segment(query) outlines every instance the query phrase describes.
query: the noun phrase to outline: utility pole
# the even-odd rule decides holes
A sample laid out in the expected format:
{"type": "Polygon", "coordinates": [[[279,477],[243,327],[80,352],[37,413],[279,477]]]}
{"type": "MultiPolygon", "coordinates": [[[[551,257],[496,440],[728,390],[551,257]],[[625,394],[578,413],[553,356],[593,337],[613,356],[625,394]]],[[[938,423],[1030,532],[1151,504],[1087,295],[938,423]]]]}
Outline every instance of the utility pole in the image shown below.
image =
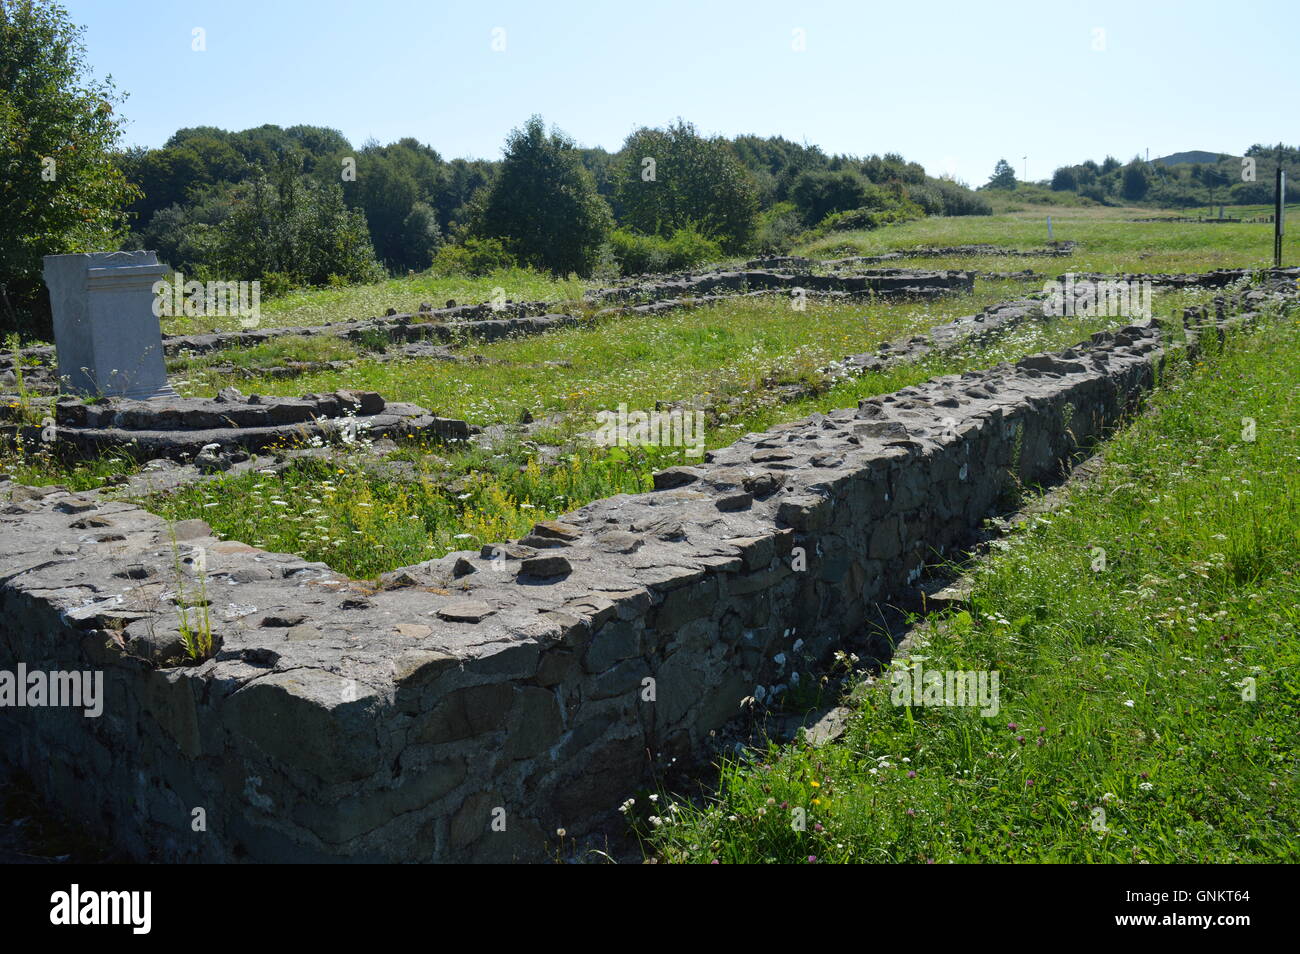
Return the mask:
{"type": "Polygon", "coordinates": [[[1027,161],[1027,156],[1022,156],[1022,160],[1024,171],[1024,180],[1026,183],[1030,180],[1028,178],[1027,161]]]}

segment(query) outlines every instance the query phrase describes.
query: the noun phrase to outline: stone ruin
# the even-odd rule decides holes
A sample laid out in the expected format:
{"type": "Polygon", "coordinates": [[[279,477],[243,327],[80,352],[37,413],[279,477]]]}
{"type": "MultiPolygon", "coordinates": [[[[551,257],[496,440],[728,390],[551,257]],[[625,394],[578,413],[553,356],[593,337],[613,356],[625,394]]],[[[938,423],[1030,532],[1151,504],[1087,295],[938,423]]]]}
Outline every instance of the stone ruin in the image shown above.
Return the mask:
{"type": "Polygon", "coordinates": [[[19,438],[31,446],[46,442],[63,456],[89,458],[108,452],[121,453],[141,461],[159,459],[186,460],[214,447],[217,458],[232,451],[255,452],[273,448],[295,448],[325,441],[350,441],[361,436],[373,438],[431,437],[441,440],[467,440],[476,429],[459,420],[437,417],[415,404],[386,402],[378,393],[346,390],[293,398],[246,396],[234,388],[225,388],[214,398],[176,398],[141,401],[109,398],[92,404],[73,397],[34,399],[31,407],[50,424],[27,424],[13,419],[22,409],[0,406],[0,417],[8,413],[12,420],[0,424],[0,437],[19,438]]]}
{"type": "MultiPolygon", "coordinates": [[[[860,632],[882,600],[905,600],[930,560],[961,548],[998,504],[1010,481],[1053,481],[1081,446],[1121,421],[1154,379],[1171,345],[1157,321],[1146,320],[1067,349],[927,383],[745,437],[699,463],[659,473],[652,492],[601,500],[537,526],[526,537],[383,574],[376,588],[296,557],[214,538],[202,520],[170,524],[130,504],[96,495],[5,485],[11,501],[0,509],[0,648],[30,668],[104,671],[107,696],[102,719],[67,710],[0,709],[7,756],[29,772],[41,792],[139,858],[172,861],[476,861],[544,859],[557,827],[582,837],[669,760],[706,757],[713,731],[733,720],[745,699],[770,699],[787,685],[796,642],[809,657],[822,657],[860,632]],[[215,654],[199,665],[179,665],[178,603],[201,582],[208,588],[215,654]],[[190,828],[193,807],[206,808],[208,831],[190,828]]],[[[1297,295],[1292,277],[1210,310],[1189,309],[1186,348],[1256,319],[1265,306],[1297,295]]]]}
{"type": "MultiPolygon", "coordinates": [[[[204,354],[227,348],[251,347],[283,338],[325,336],[361,343],[381,342],[395,346],[394,351],[370,356],[398,360],[408,357],[432,357],[457,360],[450,346],[463,340],[490,341],[543,333],[578,324],[588,317],[595,319],[624,315],[650,315],[713,304],[743,296],[790,294],[799,289],[811,297],[875,297],[882,300],[930,299],[973,290],[973,275],[967,272],[890,269],[846,275],[819,275],[809,271],[748,269],[737,271],[714,271],[633,279],[615,287],[588,291],[581,308],[557,312],[555,302],[504,302],[493,304],[459,305],[452,301],[441,309],[427,303],[414,313],[400,313],[393,309],[381,317],[304,327],[293,326],[162,336],[161,354],[167,358],[204,354]]],[[[29,366],[23,369],[25,391],[47,395],[57,394],[63,370],[55,371],[56,347],[38,346],[23,349],[17,357],[29,366]]],[[[19,369],[12,354],[0,354],[0,394],[16,388],[19,369]]],[[[338,361],[285,369],[286,375],[345,367],[338,361]]]]}
{"type": "Polygon", "coordinates": [[[44,257],[44,276],[49,290],[58,355],[58,376],[65,390],[82,394],[142,399],[176,395],[166,380],[158,318],[152,308],[154,283],[169,271],[151,251],[55,255],[44,257]]]}

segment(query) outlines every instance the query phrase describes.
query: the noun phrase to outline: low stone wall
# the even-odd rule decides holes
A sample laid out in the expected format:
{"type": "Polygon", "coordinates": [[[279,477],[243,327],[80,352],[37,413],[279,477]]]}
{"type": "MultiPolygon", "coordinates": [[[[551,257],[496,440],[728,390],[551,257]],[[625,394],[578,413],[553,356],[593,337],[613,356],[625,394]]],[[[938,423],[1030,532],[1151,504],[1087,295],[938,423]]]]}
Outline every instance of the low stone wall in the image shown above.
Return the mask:
{"type": "MultiPolygon", "coordinates": [[[[997,506],[1013,473],[1023,481],[1051,480],[1074,449],[1116,422],[1148,386],[1164,353],[1158,327],[1146,321],[1062,352],[934,381],[750,436],[693,467],[662,471],[652,493],[599,500],[514,542],[386,573],[376,586],[350,581],[320,565],[212,537],[201,520],[169,525],[138,508],[93,497],[17,488],[0,512],[0,669],[104,671],[106,698],[100,719],[63,709],[0,708],[4,754],[27,770],[52,802],[111,835],[135,856],[175,860],[358,860],[437,861],[541,860],[557,827],[578,836],[644,781],[651,766],[707,753],[710,733],[736,715],[743,699],[779,696],[796,640],[808,654],[824,654],[864,625],[878,601],[905,594],[927,560],[961,545],[997,506]],[[206,603],[217,645],[214,659],[178,668],[180,604],[206,603]]],[[[1250,310],[1270,297],[1257,290],[1243,299],[1250,310]]]]}
{"type": "Polygon", "coordinates": [[[189,460],[208,447],[253,451],[363,435],[373,438],[424,435],[446,440],[467,440],[474,430],[463,421],[438,417],[411,403],[387,403],[378,393],[342,390],[329,394],[310,394],[299,398],[246,396],[233,388],[225,388],[214,398],[175,398],[144,401],[110,398],[91,403],[70,396],[33,399],[30,408],[0,405],[0,422],[7,416],[28,413],[44,416],[45,424],[33,425],[11,418],[11,423],[0,423],[0,438],[19,439],[32,446],[46,446],[65,457],[92,457],[109,450],[144,461],[159,458],[189,460]]]}

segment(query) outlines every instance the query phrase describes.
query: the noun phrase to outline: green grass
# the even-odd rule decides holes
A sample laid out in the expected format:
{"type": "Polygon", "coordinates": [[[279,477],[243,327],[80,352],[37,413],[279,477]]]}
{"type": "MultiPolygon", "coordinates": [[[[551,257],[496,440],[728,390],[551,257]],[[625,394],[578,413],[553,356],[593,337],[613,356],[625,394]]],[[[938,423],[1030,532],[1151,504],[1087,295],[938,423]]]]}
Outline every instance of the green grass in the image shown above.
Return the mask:
{"type": "MultiPolygon", "coordinates": [[[[537,521],[554,517],[605,496],[650,491],[653,470],[693,461],[681,449],[668,447],[603,449],[586,446],[551,465],[542,463],[535,449],[513,440],[494,451],[408,445],[389,456],[414,468],[401,479],[375,475],[364,467],[365,451],[332,466],[313,460],[276,474],[254,474],[228,478],[146,500],[150,510],[172,519],[203,518],[223,537],[323,562],[356,578],[371,578],[380,572],[523,535],[537,521]]],[[[890,369],[833,382],[815,396],[782,404],[757,378],[736,392],[743,400],[732,417],[706,429],[705,444],[710,448],[728,445],[741,435],[832,408],[852,406],[861,398],[890,392],[940,374],[952,374],[1075,344],[1097,331],[1127,323],[1126,319],[1098,317],[1028,322],[985,344],[973,344],[890,369]]],[[[699,395],[702,382],[717,382],[722,373],[703,365],[671,380],[678,390],[656,390],[666,401],[699,395]]],[[[597,427],[594,417],[578,411],[574,403],[568,425],[554,430],[569,433],[597,427]]],[[[1165,313],[1200,296],[1184,292],[1163,302],[1165,313]]],[[[483,388],[511,386],[514,372],[481,382],[483,388]]],[[[713,354],[715,363],[736,353],[733,346],[713,354]]],[[[827,306],[826,320],[838,321],[837,306],[827,306]]],[[[779,380],[795,377],[797,368],[774,374],[779,380]]],[[[621,391],[605,392],[607,400],[626,400],[621,391]]],[[[652,395],[632,408],[654,408],[652,395]]],[[[750,306],[739,313],[754,318],[762,314],[750,306]]],[[[673,369],[655,366],[655,373],[668,377],[673,369]]],[[[623,326],[610,324],[605,332],[617,335],[623,326]]],[[[669,343],[667,353],[691,353],[669,343]]],[[[706,346],[719,336],[696,336],[706,346]]],[[[541,337],[511,344],[542,343],[541,337]]],[[[649,372],[645,379],[663,387],[649,372]]],[[[911,321],[927,314],[917,309],[911,321]]],[[[769,311],[783,307],[769,301],[769,311]]],[[[808,371],[809,382],[821,377],[808,371]]]]}
{"type": "Polygon", "coordinates": [[[51,454],[48,445],[19,446],[0,441],[0,473],[6,474],[17,483],[32,486],[63,485],[72,493],[103,488],[139,471],[139,465],[128,454],[108,452],[83,461],[67,461],[51,454]]]}
{"type": "MultiPolygon", "coordinates": [[[[197,354],[181,354],[167,360],[168,374],[188,372],[187,380],[202,376],[209,367],[229,364],[244,369],[282,367],[294,362],[323,362],[355,359],[362,353],[352,341],[324,335],[301,336],[294,335],[273,339],[262,344],[246,348],[230,348],[197,354]]],[[[214,392],[230,383],[229,379],[212,370],[205,378],[214,392]]],[[[186,387],[186,381],[173,381],[174,386],[186,387]]]]}
{"type": "Polygon", "coordinates": [[[1296,727],[1300,714],[1300,403],[1300,322],[1291,319],[1230,342],[1226,352],[1170,374],[1144,414],[1105,446],[1105,466],[1095,482],[1072,491],[1066,507],[1015,535],[979,571],[969,613],[958,614],[918,652],[930,670],[998,670],[1001,711],[985,719],[970,709],[894,706],[887,685],[859,693],[848,733],[834,745],[773,747],[747,762],[726,762],[716,798],[700,802],[662,798],[654,810],[659,826],[648,825],[643,805],[631,811],[654,853],[676,862],[1120,862],[1293,862],[1300,859],[1296,727]],[[1243,417],[1257,421],[1256,440],[1243,440],[1243,417]],[[806,831],[793,829],[795,808],[807,812],[806,831]],[[1094,572],[1095,547],[1106,550],[1105,568],[1094,572]]]}
{"type": "MultiPolygon", "coordinates": [[[[785,381],[798,381],[832,360],[876,348],[882,341],[916,333],[1021,293],[1030,286],[1008,282],[983,282],[974,295],[909,304],[829,303],[809,299],[806,312],[795,312],[785,298],[737,299],[714,305],[653,316],[615,317],[542,335],[466,346],[461,352],[484,362],[457,364],[429,359],[396,362],[362,361],[344,371],[315,373],[292,379],[254,378],[240,385],[242,390],[271,395],[295,395],[347,387],[378,391],[390,400],[414,402],[439,413],[481,425],[516,420],[525,407],[536,417],[555,411],[589,415],[624,402],[631,408],[653,408],[655,401],[680,399],[715,388],[739,391],[772,374],[785,381]]],[[[185,383],[182,393],[206,395],[223,385],[218,379],[185,383]]]]}
{"type": "Polygon", "coordinates": [[[623,492],[649,490],[651,472],[659,466],[657,449],[566,457],[554,466],[543,467],[536,458],[516,447],[512,453],[464,452],[443,457],[426,452],[399,456],[417,460],[416,472],[405,479],[383,479],[364,466],[364,451],[353,457],[328,463],[309,459],[279,473],[253,473],[190,486],[145,500],[149,510],[170,519],[203,518],[223,538],[245,542],[274,552],[292,552],[343,571],[355,579],[372,579],[382,572],[526,534],[533,524],[589,501],[623,492]]]}
{"type": "MultiPolygon", "coordinates": [[[[575,279],[558,279],[532,269],[512,268],[496,270],[484,276],[441,276],[426,272],[407,277],[394,278],[370,285],[298,290],[281,297],[261,301],[259,327],[303,327],[382,316],[389,307],[400,313],[414,313],[422,302],[440,309],[451,299],[460,304],[475,304],[492,300],[498,288],[512,301],[551,301],[563,303],[580,301],[584,290],[592,284],[575,279]]],[[[168,334],[187,334],[218,330],[241,330],[238,317],[177,317],[162,319],[162,331],[168,334]]]]}
{"type": "MultiPolygon", "coordinates": [[[[1132,222],[1127,220],[1154,214],[1149,210],[1133,208],[1080,208],[1045,206],[1022,211],[971,217],[934,217],[888,226],[874,231],[836,233],[797,249],[793,253],[825,258],[859,254],[869,255],[921,246],[947,246],[982,243],[1022,249],[1040,248],[1048,241],[1046,218],[1051,215],[1055,241],[1073,240],[1081,244],[1069,257],[978,257],[904,260],[902,266],[970,268],[985,271],[1016,271],[1028,268],[1054,276],[1063,272],[1200,272],[1220,268],[1266,267],[1272,265],[1273,227],[1268,224],[1207,225],[1194,223],[1132,222]]],[[[1284,239],[1284,262],[1300,262],[1300,234],[1291,229],[1284,239]]]]}

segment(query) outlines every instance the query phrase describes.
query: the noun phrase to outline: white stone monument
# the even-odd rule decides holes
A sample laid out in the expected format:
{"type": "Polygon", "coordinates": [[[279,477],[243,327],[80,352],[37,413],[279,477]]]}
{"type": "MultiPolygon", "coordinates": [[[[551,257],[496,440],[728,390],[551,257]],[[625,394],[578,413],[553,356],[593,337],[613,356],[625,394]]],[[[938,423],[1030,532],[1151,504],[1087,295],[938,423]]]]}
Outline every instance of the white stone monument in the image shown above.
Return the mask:
{"type": "Polygon", "coordinates": [[[153,250],[56,255],[44,257],[44,278],[50,293],[60,384],[64,392],[143,399],[176,395],[167,381],[159,321],[153,309],[155,283],[170,273],[169,267],[159,263],[153,250]]]}

